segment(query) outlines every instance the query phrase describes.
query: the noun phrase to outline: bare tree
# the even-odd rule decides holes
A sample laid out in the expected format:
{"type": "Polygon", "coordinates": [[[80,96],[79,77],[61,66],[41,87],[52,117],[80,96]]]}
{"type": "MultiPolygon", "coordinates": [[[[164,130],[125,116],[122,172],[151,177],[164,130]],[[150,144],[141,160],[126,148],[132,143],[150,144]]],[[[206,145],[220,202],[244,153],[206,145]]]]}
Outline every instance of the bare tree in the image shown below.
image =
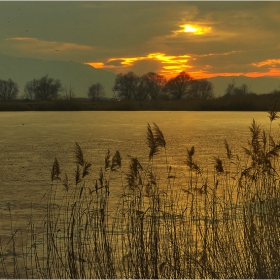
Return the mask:
{"type": "Polygon", "coordinates": [[[247,84],[242,84],[241,86],[237,87],[235,86],[234,79],[233,81],[230,85],[229,83],[225,91],[224,97],[231,96],[235,96],[248,95],[250,92],[250,90],[247,84]]]}
{"type": "Polygon", "coordinates": [[[233,95],[234,90],[235,86],[235,84],[234,79],[231,84],[228,84],[227,88],[226,88],[224,96],[229,96],[233,95]]]}
{"type": "Polygon", "coordinates": [[[191,84],[192,79],[190,75],[189,74],[185,72],[181,72],[180,74],[173,78],[169,79],[165,86],[165,91],[171,96],[176,99],[180,99],[188,94],[191,84]]]}
{"type": "Polygon", "coordinates": [[[213,88],[214,88],[212,83],[205,79],[201,79],[197,80],[193,80],[191,83],[190,92],[190,97],[204,99],[211,99],[214,97],[213,88]]]}
{"type": "Polygon", "coordinates": [[[138,77],[138,82],[136,88],[135,86],[135,90],[133,96],[135,100],[145,100],[147,98],[148,94],[145,82],[145,80],[141,78],[143,77],[138,77]]]}
{"type": "Polygon", "coordinates": [[[75,95],[74,90],[70,84],[69,89],[67,89],[65,85],[64,90],[64,94],[62,98],[66,99],[67,100],[71,100],[75,98],[75,95]]]}
{"type": "Polygon", "coordinates": [[[139,83],[139,77],[136,75],[131,71],[126,74],[123,74],[121,73],[116,76],[115,84],[113,88],[113,92],[116,92],[118,96],[118,97],[122,97],[128,100],[132,99],[133,97],[137,99],[138,95],[137,94],[139,83]]]}
{"type": "Polygon", "coordinates": [[[26,96],[29,96],[31,100],[32,99],[45,100],[52,99],[56,99],[59,95],[59,94],[62,90],[63,89],[60,81],[58,80],[54,80],[53,78],[49,78],[48,75],[45,76],[39,79],[33,79],[33,80],[26,83],[24,91],[25,91],[26,96]]]}
{"type": "Polygon", "coordinates": [[[238,94],[241,95],[248,95],[250,91],[248,86],[247,84],[243,84],[239,87],[238,88],[238,94]]]}
{"type": "Polygon", "coordinates": [[[141,78],[141,80],[143,83],[146,94],[153,100],[154,100],[158,99],[161,94],[162,94],[164,86],[166,85],[166,78],[162,75],[157,74],[153,72],[148,72],[150,73],[144,74],[141,78]]]}
{"type": "Polygon", "coordinates": [[[33,89],[35,86],[36,88],[36,84],[33,79],[32,81],[27,82],[25,85],[23,97],[30,100],[34,100],[35,98],[35,93],[33,89]]]}
{"type": "Polygon", "coordinates": [[[105,91],[103,85],[100,83],[96,83],[94,84],[93,84],[89,87],[88,92],[88,97],[92,99],[93,100],[97,100],[101,98],[99,97],[103,97],[105,95],[105,91]]]}
{"type": "Polygon", "coordinates": [[[17,96],[19,89],[18,91],[18,87],[17,83],[16,83],[10,79],[6,80],[0,80],[0,99],[3,100],[8,100],[15,99],[17,96]]]}

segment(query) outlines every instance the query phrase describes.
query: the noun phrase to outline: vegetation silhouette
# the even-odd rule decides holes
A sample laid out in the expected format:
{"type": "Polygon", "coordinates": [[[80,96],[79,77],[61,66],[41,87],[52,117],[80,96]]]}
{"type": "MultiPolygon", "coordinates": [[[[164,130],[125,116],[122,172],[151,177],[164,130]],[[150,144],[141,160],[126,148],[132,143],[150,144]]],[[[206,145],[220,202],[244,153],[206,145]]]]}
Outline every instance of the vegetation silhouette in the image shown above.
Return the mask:
{"type": "Polygon", "coordinates": [[[88,92],[88,97],[94,101],[104,97],[105,93],[105,91],[103,85],[100,83],[96,83],[94,84],[93,84],[89,87],[88,92]]]}
{"type": "Polygon", "coordinates": [[[46,100],[57,99],[59,95],[59,94],[62,90],[62,86],[60,81],[58,80],[54,80],[53,78],[49,78],[48,75],[45,76],[39,79],[34,79],[31,81],[27,82],[24,89],[25,95],[28,99],[33,100],[41,100],[45,101],[46,100]]]}
{"type": "Polygon", "coordinates": [[[106,97],[106,93],[102,84],[98,82],[89,86],[87,94],[88,98],[75,98],[74,90],[70,85],[70,88],[63,87],[59,81],[47,76],[27,82],[25,86],[25,92],[22,96],[22,99],[16,99],[18,92],[17,84],[10,79],[7,81],[0,80],[0,111],[24,111],[33,110],[37,111],[76,110],[100,110],[104,111],[116,110],[165,110],[174,111],[179,110],[214,111],[267,111],[270,104],[279,98],[280,94],[280,90],[275,90],[269,93],[259,94],[252,92],[247,84],[236,86],[234,80],[225,88],[224,95],[219,97],[215,97],[213,84],[205,79],[193,79],[190,75],[185,72],[181,72],[175,77],[168,80],[163,76],[152,72],[139,76],[131,71],[126,74],[117,74],[114,87],[112,88],[114,96],[110,97],[106,97]]]}
{"type": "Polygon", "coordinates": [[[2,100],[2,101],[15,99],[17,96],[19,91],[17,83],[16,83],[10,79],[6,80],[0,80],[0,100],[2,100]]]}

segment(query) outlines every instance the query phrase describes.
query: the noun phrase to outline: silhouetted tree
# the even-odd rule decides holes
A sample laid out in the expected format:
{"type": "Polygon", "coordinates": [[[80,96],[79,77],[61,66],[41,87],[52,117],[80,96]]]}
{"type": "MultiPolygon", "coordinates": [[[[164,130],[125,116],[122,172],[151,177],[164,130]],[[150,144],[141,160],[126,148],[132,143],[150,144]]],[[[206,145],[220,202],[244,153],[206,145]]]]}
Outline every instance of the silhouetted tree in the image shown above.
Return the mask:
{"type": "Polygon", "coordinates": [[[138,82],[135,88],[135,90],[133,94],[134,99],[137,100],[145,100],[147,98],[148,94],[145,81],[142,77],[138,77],[138,82]]]}
{"type": "Polygon", "coordinates": [[[153,100],[154,100],[158,99],[161,94],[162,94],[164,86],[166,85],[166,78],[162,75],[157,74],[153,72],[148,72],[150,73],[144,74],[141,78],[141,80],[143,84],[144,89],[147,95],[153,100]]]}
{"type": "Polygon", "coordinates": [[[224,96],[232,96],[234,91],[235,85],[234,79],[231,84],[228,84],[227,88],[226,88],[224,96]]]}
{"type": "Polygon", "coordinates": [[[248,95],[250,92],[249,88],[247,84],[242,84],[242,85],[235,89],[235,95],[248,95]]]}
{"type": "Polygon", "coordinates": [[[249,88],[247,84],[242,84],[241,86],[237,87],[235,85],[234,79],[233,81],[230,85],[229,83],[225,91],[224,97],[233,96],[237,96],[246,95],[250,94],[250,92],[249,88]]]}
{"type": "Polygon", "coordinates": [[[113,88],[113,91],[117,93],[118,97],[122,97],[128,100],[132,99],[133,97],[137,99],[138,97],[137,92],[139,84],[139,77],[136,75],[131,71],[126,74],[123,74],[121,73],[117,75],[115,80],[115,84],[113,88]]]}
{"type": "Polygon", "coordinates": [[[59,95],[59,94],[62,90],[63,89],[60,81],[58,80],[54,80],[53,78],[49,78],[48,75],[45,76],[39,79],[33,79],[33,80],[26,83],[24,91],[26,95],[29,99],[36,99],[41,100],[56,99],[59,95]]]}
{"type": "Polygon", "coordinates": [[[88,97],[92,99],[93,100],[97,100],[104,96],[105,95],[105,91],[103,86],[102,84],[98,82],[98,83],[93,84],[89,87],[88,92],[88,97]]]}
{"type": "Polygon", "coordinates": [[[68,90],[65,86],[63,90],[63,94],[62,98],[66,99],[67,100],[71,100],[75,98],[75,95],[74,90],[70,84],[70,86],[68,90]]]}
{"type": "Polygon", "coordinates": [[[275,95],[280,95],[280,90],[278,89],[274,89],[274,90],[269,93],[275,95]]]}
{"type": "Polygon", "coordinates": [[[3,100],[8,100],[15,99],[17,96],[19,89],[18,91],[18,87],[17,83],[16,83],[10,79],[6,80],[0,80],[0,99],[3,100]]]}
{"type": "Polygon", "coordinates": [[[169,95],[176,99],[180,99],[188,94],[191,84],[192,79],[190,75],[185,72],[181,72],[180,74],[175,77],[170,79],[166,84],[164,89],[169,95]]]}
{"type": "Polygon", "coordinates": [[[213,88],[214,88],[212,83],[205,79],[201,79],[197,80],[193,80],[191,83],[189,96],[194,98],[207,99],[211,99],[214,97],[213,88]]]}

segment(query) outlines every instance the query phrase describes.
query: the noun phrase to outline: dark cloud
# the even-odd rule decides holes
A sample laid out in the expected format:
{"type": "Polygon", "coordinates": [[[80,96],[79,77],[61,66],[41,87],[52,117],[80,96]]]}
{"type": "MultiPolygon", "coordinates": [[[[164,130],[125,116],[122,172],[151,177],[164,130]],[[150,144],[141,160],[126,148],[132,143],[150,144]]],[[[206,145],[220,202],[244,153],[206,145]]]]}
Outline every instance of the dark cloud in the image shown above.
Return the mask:
{"type": "MultiPolygon", "coordinates": [[[[0,38],[0,49],[3,54],[17,55],[47,59],[71,60],[81,62],[102,62],[106,65],[109,58],[145,57],[152,53],[163,53],[170,56],[177,56],[188,55],[197,59],[187,62],[195,69],[209,69],[206,71],[246,71],[259,70],[252,63],[272,59],[280,59],[280,36],[278,35],[280,27],[280,2],[274,1],[162,1],[57,1],[0,1],[0,9],[1,13],[0,22],[1,29],[0,38]],[[179,32],[182,24],[191,24],[211,28],[211,32],[200,35],[179,32]],[[11,41],[11,38],[33,38],[27,47],[18,41],[11,41]],[[59,53],[52,51],[52,47],[65,46],[59,53]],[[219,54],[235,52],[230,55],[206,56],[210,54],[219,54]]],[[[141,60],[134,63],[130,68],[142,73],[160,69],[162,62],[155,60],[141,60]]],[[[119,60],[110,63],[120,71],[122,66],[119,60]]]]}

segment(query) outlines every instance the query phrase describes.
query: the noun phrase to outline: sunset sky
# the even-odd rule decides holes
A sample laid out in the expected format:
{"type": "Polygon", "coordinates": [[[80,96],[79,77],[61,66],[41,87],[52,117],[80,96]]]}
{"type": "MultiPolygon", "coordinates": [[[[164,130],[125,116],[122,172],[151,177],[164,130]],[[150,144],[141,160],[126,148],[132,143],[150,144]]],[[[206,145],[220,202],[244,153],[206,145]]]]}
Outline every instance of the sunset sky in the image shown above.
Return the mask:
{"type": "Polygon", "coordinates": [[[121,2],[115,1],[96,1],[28,2],[0,1],[0,53],[12,56],[35,58],[46,60],[60,60],[84,63],[115,73],[125,73],[132,71],[139,75],[151,71],[171,77],[184,70],[196,78],[206,78],[223,75],[227,76],[242,75],[251,77],[266,76],[280,77],[280,2],[238,1],[193,1],[164,2],[154,1],[125,1],[121,2]]]}

